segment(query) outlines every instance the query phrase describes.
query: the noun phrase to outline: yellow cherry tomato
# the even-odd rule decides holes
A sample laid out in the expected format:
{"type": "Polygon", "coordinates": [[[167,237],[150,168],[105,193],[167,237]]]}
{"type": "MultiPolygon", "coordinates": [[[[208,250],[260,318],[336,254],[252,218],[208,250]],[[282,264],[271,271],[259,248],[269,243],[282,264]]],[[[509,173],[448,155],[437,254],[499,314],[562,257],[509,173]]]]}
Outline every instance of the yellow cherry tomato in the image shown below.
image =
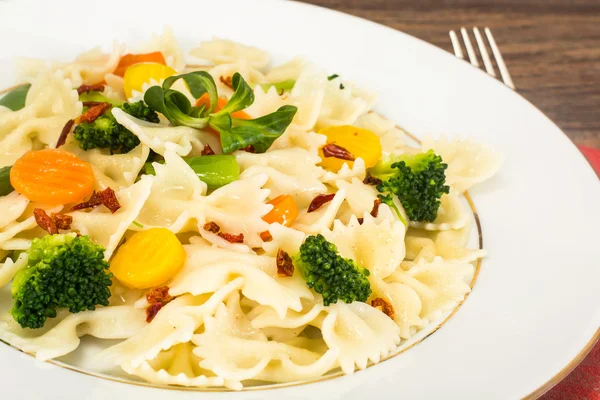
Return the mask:
{"type": "Polygon", "coordinates": [[[124,75],[124,88],[127,98],[131,98],[133,90],[141,92],[142,88],[145,83],[150,83],[152,79],[157,82],[177,74],[177,71],[166,65],[158,63],[138,63],[140,64],[135,64],[127,68],[124,75]]]}
{"type": "Polygon", "coordinates": [[[145,289],[158,286],[166,283],[174,277],[182,268],[186,259],[186,252],[174,233],[165,228],[152,228],[147,230],[136,233],[120,247],[110,264],[110,270],[117,279],[125,286],[135,289],[145,289]]]}
{"type": "MultiPolygon", "coordinates": [[[[355,158],[363,158],[366,168],[372,167],[382,158],[382,149],[379,137],[374,133],[368,130],[348,125],[342,126],[333,126],[322,129],[319,133],[327,136],[327,144],[335,144],[347,150],[355,158]]],[[[325,169],[337,172],[346,162],[350,168],[353,166],[353,161],[345,160],[333,157],[324,157],[323,150],[319,149],[319,155],[323,161],[319,164],[325,169]]]]}

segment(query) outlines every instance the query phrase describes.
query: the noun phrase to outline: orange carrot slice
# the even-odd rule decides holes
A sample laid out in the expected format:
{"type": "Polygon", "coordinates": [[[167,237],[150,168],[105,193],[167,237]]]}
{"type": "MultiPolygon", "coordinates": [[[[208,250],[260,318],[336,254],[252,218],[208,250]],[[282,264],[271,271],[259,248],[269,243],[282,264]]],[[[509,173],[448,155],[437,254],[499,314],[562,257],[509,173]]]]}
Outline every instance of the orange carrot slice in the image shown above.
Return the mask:
{"type": "Polygon", "coordinates": [[[15,190],[30,200],[50,205],[59,205],[81,201],[92,193],[94,182],[94,174],[90,164],[80,159],[71,153],[60,149],[43,149],[45,150],[30,151],[21,156],[14,164],[10,172],[10,181],[15,190]]]}
{"type": "MultiPolygon", "coordinates": [[[[298,217],[299,213],[295,200],[292,196],[287,194],[285,195],[280,195],[267,203],[274,206],[269,213],[261,218],[269,224],[273,223],[277,223],[288,226],[298,217]]],[[[267,231],[260,233],[261,238],[265,241],[269,240],[271,234],[267,231]]]]}
{"type": "Polygon", "coordinates": [[[121,57],[118,65],[113,74],[118,76],[123,77],[127,68],[135,64],[142,63],[157,63],[161,64],[166,65],[166,62],[161,52],[151,52],[153,53],[139,54],[127,54],[121,57]]]}

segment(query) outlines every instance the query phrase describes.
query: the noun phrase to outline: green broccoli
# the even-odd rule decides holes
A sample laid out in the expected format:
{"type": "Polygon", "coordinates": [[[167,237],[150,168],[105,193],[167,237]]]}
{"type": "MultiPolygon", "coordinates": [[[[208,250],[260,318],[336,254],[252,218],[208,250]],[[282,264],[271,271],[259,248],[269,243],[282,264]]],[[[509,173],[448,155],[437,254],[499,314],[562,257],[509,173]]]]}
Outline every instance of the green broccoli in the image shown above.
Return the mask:
{"type": "Polygon", "coordinates": [[[11,313],[14,319],[24,328],[41,329],[48,318],[54,318],[57,314],[57,309],[62,308],[68,309],[72,314],[87,310],[94,310],[97,305],[107,306],[111,294],[110,290],[112,274],[107,272],[109,265],[104,259],[104,249],[93,243],[88,236],[75,236],[75,234],[47,235],[40,239],[34,239],[28,254],[28,265],[18,272],[13,281],[12,292],[14,303],[11,313]]]}
{"type": "Polygon", "coordinates": [[[371,294],[370,283],[368,279],[369,271],[357,264],[353,260],[344,258],[339,254],[335,245],[327,241],[321,234],[308,236],[305,241],[300,247],[299,253],[292,258],[293,263],[300,271],[309,288],[313,289],[318,293],[322,294],[324,302],[326,306],[341,300],[347,303],[355,301],[365,302],[371,294]]]}
{"type": "MultiPolygon", "coordinates": [[[[116,121],[110,110],[106,112],[91,123],[82,123],[76,126],[74,130],[74,136],[83,150],[87,150],[95,148],[108,148],[113,152],[127,153],[140,144],[140,142],[137,136],[116,121]]],[[[143,101],[133,103],[126,103],[116,106],[132,116],[146,121],[158,123],[159,119],[158,114],[150,109],[143,101]]]]}
{"type": "MultiPolygon", "coordinates": [[[[445,183],[445,171],[447,166],[440,157],[430,150],[426,152],[413,155],[405,155],[389,157],[381,161],[368,172],[373,176],[383,181],[377,187],[378,191],[385,194],[393,194],[398,197],[410,220],[417,221],[435,221],[440,204],[440,199],[443,194],[449,192],[449,188],[445,183]]],[[[383,196],[379,197],[383,200],[387,198],[383,196]]]]}

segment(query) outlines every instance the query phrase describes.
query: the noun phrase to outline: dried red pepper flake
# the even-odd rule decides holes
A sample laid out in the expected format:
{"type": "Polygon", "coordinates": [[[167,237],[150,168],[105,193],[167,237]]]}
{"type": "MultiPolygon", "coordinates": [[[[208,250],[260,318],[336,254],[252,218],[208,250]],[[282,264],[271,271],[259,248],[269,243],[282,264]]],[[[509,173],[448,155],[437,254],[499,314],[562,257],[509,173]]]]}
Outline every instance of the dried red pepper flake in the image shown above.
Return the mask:
{"type": "Polygon", "coordinates": [[[322,147],[323,154],[325,158],[332,157],[344,160],[354,161],[355,157],[346,149],[340,146],[333,143],[329,143],[322,147]]]}
{"type": "Polygon", "coordinates": [[[57,141],[56,148],[58,148],[66,143],[66,140],[74,124],[74,119],[70,119],[65,125],[62,130],[60,135],[57,141]]]}
{"type": "Polygon", "coordinates": [[[107,109],[111,108],[111,103],[101,103],[89,108],[86,112],[79,117],[79,123],[91,123],[104,113],[107,109]]]}
{"type": "Polygon", "coordinates": [[[58,229],[55,222],[46,212],[45,210],[38,208],[34,208],[33,212],[37,225],[50,234],[58,234],[58,229]]]}
{"type": "Polygon", "coordinates": [[[381,311],[389,317],[389,318],[394,319],[394,315],[395,313],[393,308],[387,301],[382,298],[374,298],[371,303],[372,307],[376,308],[381,307],[381,311]]]}
{"type": "Polygon", "coordinates": [[[151,323],[158,313],[164,306],[165,304],[164,304],[160,302],[156,303],[150,304],[146,310],[146,321],[147,323],[151,323]]]}
{"type": "Polygon", "coordinates": [[[308,208],[307,212],[309,213],[313,212],[318,209],[325,204],[329,202],[335,197],[334,193],[330,194],[320,194],[315,197],[311,202],[308,208]]]}
{"type": "Polygon", "coordinates": [[[379,207],[382,202],[380,199],[376,199],[375,198],[373,207],[370,213],[371,216],[375,218],[378,216],[379,208],[379,207]]]}
{"type": "Polygon", "coordinates": [[[72,207],[70,211],[75,211],[84,209],[93,208],[102,204],[106,206],[111,212],[111,213],[115,213],[121,206],[117,199],[116,194],[112,188],[108,187],[104,190],[99,192],[94,191],[88,200],[72,207]]]}
{"type": "Polygon", "coordinates": [[[370,175],[367,175],[363,181],[363,183],[367,185],[371,185],[376,186],[381,184],[382,182],[382,180],[378,178],[374,177],[370,175]]]}
{"type": "Polygon", "coordinates": [[[206,144],[203,149],[201,153],[201,155],[214,155],[215,153],[211,147],[209,146],[211,145],[206,144]]]}
{"type": "Polygon", "coordinates": [[[58,214],[52,213],[50,217],[54,222],[58,230],[67,230],[71,229],[71,225],[73,221],[73,220],[72,216],[62,214],[58,214]]]}
{"type": "Polygon", "coordinates": [[[164,303],[169,302],[175,298],[169,294],[169,286],[163,286],[161,287],[155,288],[149,291],[146,295],[147,302],[150,304],[160,302],[164,303]]]}
{"type": "Polygon", "coordinates": [[[364,220],[364,218],[357,218],[358,223],[361,225],[363,224],[364,220]]]}
{"type": "Polygon", "coordinates": [[[205,230],[216,234],[219,233],[220,229],[219,225],[214,222],[211,221],[204,224],[203,229],[205,230]]]}
{"type": "Polygon", "coordinates": [[[100,84],[88,85],[82,85],[77,89],[78,95],[80,95],[87,92],[94,91],[103,91],[105,87],[105,83],[98,83],[100,84]]]}
{"type": "Polygon", "coordinates": [[[278,275],[288,277],[292,276],[294,272],[294,266],[291,258],[288,253],[279,248],[276,258],[276,263],[277,267],[278,275]]]}
{"type": "Polygon", "coordinates": [[[232,89],[233,89],[232,78],[231,76],[227,76],[227,77],[220,76],[219,80],[226,86],[232,89]]]}
{"type": "Polygon", "coordinates": [[[231,243],[243,243],[244,239],[244,235],[242,233],[238,234],[232,234],[220,232],[219,231],[218,236],[226,240],[231,243]]]}

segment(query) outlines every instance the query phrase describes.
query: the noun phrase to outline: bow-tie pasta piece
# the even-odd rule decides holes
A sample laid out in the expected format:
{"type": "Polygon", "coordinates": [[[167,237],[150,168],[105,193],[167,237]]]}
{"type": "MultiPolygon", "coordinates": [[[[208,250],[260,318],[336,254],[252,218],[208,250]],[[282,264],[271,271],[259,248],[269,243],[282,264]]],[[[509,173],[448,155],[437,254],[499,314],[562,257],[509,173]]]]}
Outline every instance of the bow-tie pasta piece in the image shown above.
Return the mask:
{"type": "Polygon", "coordinates": [[[17,111],[5,111],[0,113],[0,167],[11,165],[26,152],[33,149],[35,144],[40,144],[54,148],[63,127],[68,120],[73,119],[81,114],[82,106],[78,99],[77,91],[73,90],[72,83],[59,72],[54,73],[48,70],[42,70],[35,80],[29,90],[26,98],[25,107],[17,111]]]}
{"type": "Polygon", "coordinates": [[[347,163],[344,163],[340,169],[337,172],[329,171],[326,172],[322,179],[323,182],[340,188],[340,186],[336,182],[341,181],[349,183],[356,179],[360,180],[362,182],[366,176],[366,172],[364,160],[361,158],[357,158],[354,162],[352,167],[349,167],[347,163]]]}
{"type": "Polygon", "coordinates": [[[224,379],[207,370],[200,367],[200,363],[201,359],[193,353],[194,345],[189,342],[178,344],[161,352],[153,359],[142,363],[138,367],[134,367],[128,364],[123,364],[124,371],[132,375],[137,376],[149,382],[168,385],[173,385],[189,387],[226,387],[235,390],[241,390],[243,387],[239,381],[233,381],[224,379]]]}
{"type": "Polygon", "coordinates": [[[285,104],[293,105],[299,108],[293,120],[293,124],[306,131],[312,130],[315,126],[318,120],[325,93],[326,78],[325,73],[312,64],[306,66],[298,78],[289,96],[284,100],[285,104]]]}
{"type": "Polygon", "coordinates": [[[100,307],[93,311],[86,311],[75,314],[70,314],[65,311],[59,313],[56,319],[60,321],[55,326],[43,329],[32,334],[31,330],[20,328],[16,322],[12,319],[0,321],[0,338],[9,342],[23,351],[34,355],[41,360],[46,360],[62,356],[75,350],[80,345],[80,336],[89,335],[103,339],[126,339],[135,335],[146,325],[144,310],[137,309],[131,306],[115,306],[111,307],[100,307]]]}
{"type": "Polygon", "coordinates": [[[165,164],[153,163],[156,175],[144,178],[153,181],[151,192],[147,200],[144,204],[136,220],[145,227],[165,227],[176,233],[190,229],[190,220],[200,213],[202,206],[199,199],[207,192],[206,184],[202,182],[188,164],[173,151],[165,151],[165,164]]]}
{"type": "Polygon", "coordinates": [[[127,153],[121,154],[110,154],[109,150],[101,149],[92,149],[85,151],[80,148],[75,143],[71,142],[62,148],[74,154],[91,165],[96,179],[95,185],[97,190],[103,190],[108,187],[114,190],[119,190],[130,186],[134,184],[148,157],[150,151],[147,146],[141,144],[127,153]]]}
{"type": "Polygon", "coordinates": [[[414,290],[421,300],[422,307],[420,313],[420,318],[427,322],[437,318],[444,312],[454,308],[470,291],[469,283],[472,279],[475,269],[471,263],[449,262],[437,257],[430,263],[423,263],[415,265],[407,271],[397,270],[386,280],[391,283],[395,282],[404,284],[414,290]]]}
{"type": "Polygon", "coordinates": [[[338,213],[347,195],[346,189],[340,189],[335,194],[332,200],[318,209],[312,212],[302,211],[298,217],[291,226],[292,228],[303,232],[307,234],[315,234],[330,228],[338,213]]]}
{"type": "MultiPolygon", "coordinates": [[[[200,228],[207,222],[215,222],[220,227],[220,231],[225,233],[244,236],[243,245],[237,243],[236,245],[245,247],[236,251],[250,251],[250,248],[259,248],[263,242],[259,234],[269,229],[269,225],[261,218],[271,210],[272,206],[265,203],[270,191],[264,188],[269,178],[267,174],[262,173],[242,178],[216,190],[209,195],[200,199],[198,220],[200,228]]],[[[200,233],[206,239],[222,247],[230,243],[215,234],[202,229],[200,233]]]]}
{"type": "Polygon", "coordinates": [[[405,152],[406,148],[406,136],[405,132],[398,128],[394,122],[387,120],[378,114],[373,112],[370,112],[358,118],[354,125],[360,128],[369,130],[379,136],[384,156],[390,154],[401,154],[405,152]]]}
{"type": "Polygon", "coordinates": [[[0,288],[4,287],[12,280],[19,270],[23,269],[27,264],[28,257],[27,253],[22,253],[14,260],[8,256],[3,263],[0,263],[0,288]]]}
{"type": "MultiPolygon", "coordinates": [[[[318,156],[318,152],[321,147],[326,144],[327,139],[325,135],[319,134],[312,131],[307,132],[292,123],[280,137],[276,139],[272,146],[269,148],[268,152],[272,151],[296,148],[300,148],[306,150],[313,156],[318,156]]],[[[336,180],[338,175],[331,172],[327,172],[326,175],[333,174],[334,178],[336,180]]],[[[339,172],[341,173],[344,168],[348,169],[346,163],[339,172]]],[[[354,169],[359,161],[354,163],[354,169]]],[[[325,177],[321,181],[326,182],[325,177]]]]}
{"type": "Polygon", "coordinates": [[[18,74],[21,79],[30,80],[35,79],[43,70],[48,69],[61,72],[63,76],[69,79],[74,87],[78,87],[83,84],[88,85],[92,85],[102,82],[107,74],[112,73],[116,68],[124,51],[125,46],[116,42],[113,44],[113,51],[108,54],[103,52],[101,48],[97,47],[81,54],[71,63],[54,61],[50,62],[43,60],[27,58],[18,58],[16,67],[18,74]]]}
{"type": "Polygon", "coordinates": [[[236,152],[236,158],[242,170],[241,179],[262,174],[269,176],[264,188],[270,190],[269,198],[274,198],[281,195],[288,194],[293,197],[299,208],[307,207],[316,195],[326,191],[325,185],[319,181],[325,170],[315,164],[320,163],[320,158],[302,149],[287,149],[285,150],[276,150],[263,154],[253,154],[242,151],[236,152]]]}
{"type": "Polygon", "coordinates": [[[297,80],[300,75],[308,63],[307,60],[302,57],[295,57],[289,61],[274,68],[269,71],[266,75],[266,83],[275,83],[282,82],[288,80],[297,80]]]}
{"type": "Polygon", "coordinates": [[[140,120],[132,116],[117,108],[113,108],[111,111],[117,122],[129,130],[138,137],[141,143],[147,146],[160,155],[164,155],[166,151],[173,151],[181,156],[189,155],[193,152],[198,154],[204,149],[204,145],[208,143],[215,152],[221,149],[220,142],[215,136],[197,129],[183,126],[172,127],[140,120]]]}
{"type": "Polygon", "coordinates": [[[339,302],[326,308],[328,314],[325,318],[322,325],[322,332],[323,338],[330,349],[339,351],[338,361],[343,373],[350,374],[354,372],[355,366],[359,369],[365,369],[369,361],[376,363],[390,354],[400,342],[399,330],[397,326],[389,317],[378,310],[364,303],[356,302],[349,304],[339,302]]]}
{"type": "MultiPolygon", "coordinates": [[[[253,104],[252,104],[244,110],[245,113],[255,118],[269,114],[275,111],[284,104],[282,98],[277,91],[275,87],[271,87],[266,89],[257,84],[254,89],[254,95],[255,99],[253,104]]],[[[227,89],[232,93],[232,89],[228,88],[227,89]]],[[[232,74],[238,71],[233,71],[232,74]]]]}
{"type": "Polygon", "coordinates": [[[184,56],[170,26],[165,26],[161,34],[153,34],[148,42],[144,43],[137,49],[136,53],[142,53],[161,52],[161,53],[165,59],[167,65],[179,72],[183,72],[186,64],[184,56]]]}
{"type": "Polygon", "coordinates": [[[268,53],[261,50],[255,47],[248,46],[228,40],[217,38],[211,40],[201,42],[200,46],[190,51],[190,55],[200,59],[212,62],[215,64],[230,64],[242,61],[246,62],[253,67],[259,69],[266,67],[270,61],[270,57],[268,53]]]}
{"type": "Polygon", "coordinates": [[[116,197],[122,207],[113,214],[106,207],[98,207],[90,211],[77,211],[69,213],[73,219],[71,226],[72,229],[78,231],[84,235],[88,235],[96,242],[100,245],[105,248],[105,259],[109,260],[112,254],[119,244],[122,238],[125,233],[136,219],[151,192],[152,186],[152,179],[149,177],[143,177],[140,181],[133,185],[116,193],[116,197]]]}
{"type": "Polygon", "coordinates": [[[338,250],[343,257],[352,259],[371,272],[369,279],[386,277],[396,270],[405,255],[405,247],[404,243],[405,229],[401,222],[392,222],[388,220],[378,221],[367,215],[361,225],[356,218],[351,219],[348,225],[344,225],[338,220],[334,221],[333,229],[320,231],[325,238],[337,246],[338,250]]]}
{"type": "Polygon", "coordinates": [[[446,231],[451,229],[455,230],[463,228],[468,222],[469,216],[465,210],[465,207],[456,192],[452,191],[448,194],[444,194],[440,200],[440,207],[438,211],[436,219],[432,222],[418,221],[410,221],[410,227],[422,228],[428,230],[446,231]]]}
{"type": "Polygon", "coordinates": [[[117,365],[121,365],[125,369],[138,368],[146,362],[155,359],[161,351],[167,350],[180,343],[188,343],[196,330],[203,326],[205,319],[214,314],[218,306],[233,292],[238,290],[244,282],[244,278],[237,278],[215,291],[212,295],[196,297],[188,295],[179,297],[164,306],[152,321],[127,340],[107,349],[99,356],[101,360],[117,365]]]}
{"type": "Polygon", "coordinates": [[[446,183],[454,189],[457,193],[461,193],[467,190],[473,186],[486,180],[493,176],[498,170],[503,160],[502,154],[484,145],[479,144],[469,139],[460,139],[456,138],[451,140],[445,137],[435,140],[430,137],[426,137],[422,142],[421,148],[425,151],[431,149],[442,157],[443,161],[449,165],[446,171],[446,183]]]}
{"type": "Polygon", "coordinates": [[[360,116],[364,114],[374,105],[377,97],[373,94],[356,88],[352,83],[344,81],[343,84],[339,77],[327,81],[325,85],[325,92],[317,123],[318,128],[323,128],[331,126],[348,125],[352,125],[360,116]]]}

